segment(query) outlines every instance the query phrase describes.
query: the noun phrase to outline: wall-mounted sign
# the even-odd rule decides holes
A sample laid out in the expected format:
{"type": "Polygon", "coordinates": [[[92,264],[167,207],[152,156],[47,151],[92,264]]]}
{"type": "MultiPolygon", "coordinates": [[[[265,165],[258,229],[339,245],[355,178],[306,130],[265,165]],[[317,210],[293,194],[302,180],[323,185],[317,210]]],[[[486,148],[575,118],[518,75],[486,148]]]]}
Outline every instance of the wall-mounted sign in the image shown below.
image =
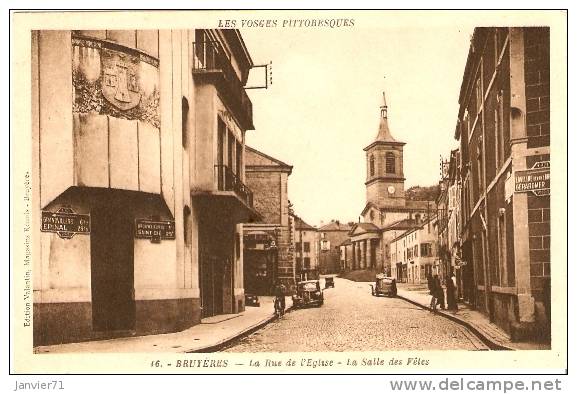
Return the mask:
{"type": "Polygon", "coordinates": [[[160,243],[161,240],[175,240],[175,221],[158,221],[147,219],[135,219],[135,238],[140,239],[149,239],[155,243],[160,243]]]}
{"type": "Polygon", "coordinates": [[[542,161],[534,164],[531,169],[515,171],[515,192],[532,192],[537,196],[550,195],[550,161],[542,161]]]}
{"type": "Polygon", "coordinates": [[[77,214],[71,207],[61,207],[56,212],[42,211],[41,232],[50,232],[58,234],[59,237],[63,239],[71,239],[76,234],[90,234],[90,214],[77,214]]]}

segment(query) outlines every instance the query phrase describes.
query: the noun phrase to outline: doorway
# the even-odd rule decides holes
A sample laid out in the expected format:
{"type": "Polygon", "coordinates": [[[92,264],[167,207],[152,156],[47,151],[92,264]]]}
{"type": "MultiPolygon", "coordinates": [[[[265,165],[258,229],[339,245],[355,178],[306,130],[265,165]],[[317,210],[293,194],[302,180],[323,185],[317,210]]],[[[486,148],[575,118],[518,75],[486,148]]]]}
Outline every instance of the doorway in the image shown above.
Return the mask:
{"type": "Polygon", "coordinates": [[[112,331],[133,330],[135,326],[134,275],[134,223],[127,207],[120,203],[106,199],[106,201],[96,204],[91,211],[91,281],[92,303],[92,319],[94,331],[112,331]]]}

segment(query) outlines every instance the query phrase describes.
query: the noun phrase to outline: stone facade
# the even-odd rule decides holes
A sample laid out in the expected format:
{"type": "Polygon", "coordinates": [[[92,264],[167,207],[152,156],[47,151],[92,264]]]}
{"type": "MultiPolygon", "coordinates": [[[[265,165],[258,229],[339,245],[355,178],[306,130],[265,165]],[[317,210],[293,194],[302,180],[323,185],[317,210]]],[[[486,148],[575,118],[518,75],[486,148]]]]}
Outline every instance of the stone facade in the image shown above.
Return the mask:
{"type": "Polygon", "coordinates": [[[537,336],[546,339],[550,332],[550,221],[548,188],[534,192],[515,189],[516,173],[530,168],[536,163],[548,172],[549,153],[549,28],[477,28],[474,32],[459,99],[460,107],[456,135],[459,140],[462,165],[460,173],[462,225],[461,242],[461,256],[470,268],[475,287],[469,290],[471,302],[515,338],[537,336]]]}
{"type": "Polygon", "coordinates": [[[242,186],[244,179],[243,159],[245,131],[252,128],[252,109],[238,105],[245,89],[236,90],[222,83],[222,74],[244,86],[252,61],[237,30],[112,30],[66,31],[33,31],[32,38],[32,152],[34,271],[34,345],[40,345],[130,335],[151,334],[178,331],[200,322],[202,315],[239,312],[244,309],[242,277],[242,223],[258,216],[252,208],[252,198],[242,186]],[[207,53],[224,47],[236,54],[228,61],[235,64],[207,75],[207,53]],[[75,223],[78,214],[87,218],[75,231],[55,231],[75,223]]]}
{"type": "Polygon", "coordinates": [[[259,295],[271,294],[275,283],[280,280],[288,289],[294,288],[295,266],[295,258],[293,244],[294,237],[290,212],[290,203],[288,199],[288,178],[292,171],[292,166],[252,148],[247,146],[245,158],[246,181],[254,196],[254,206],[263,218],[255,223],[245,223],[245,252],[249,257],[245,262],[245,274],[244,279],[245,285],[259,295]],[[264,232],[266,236],[264,242],[248,243],[253,235],[257,237],[264,232]]]}

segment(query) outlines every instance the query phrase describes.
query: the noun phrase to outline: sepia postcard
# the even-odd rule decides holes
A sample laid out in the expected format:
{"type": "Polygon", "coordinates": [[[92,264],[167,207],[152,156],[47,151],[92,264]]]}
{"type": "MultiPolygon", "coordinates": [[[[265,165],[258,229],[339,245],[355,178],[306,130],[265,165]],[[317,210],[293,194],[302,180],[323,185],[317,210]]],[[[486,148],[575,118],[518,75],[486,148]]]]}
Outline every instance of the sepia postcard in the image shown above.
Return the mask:
{"type": "Polygon", "coordinates": [[[11,367],[13,373],[74,373],[221,374],[316,373],[320,374],[566,373],[567,357],[567,11],[257,11],[217,11],[73,11],[11,13],[11,196],[11,367]]]}

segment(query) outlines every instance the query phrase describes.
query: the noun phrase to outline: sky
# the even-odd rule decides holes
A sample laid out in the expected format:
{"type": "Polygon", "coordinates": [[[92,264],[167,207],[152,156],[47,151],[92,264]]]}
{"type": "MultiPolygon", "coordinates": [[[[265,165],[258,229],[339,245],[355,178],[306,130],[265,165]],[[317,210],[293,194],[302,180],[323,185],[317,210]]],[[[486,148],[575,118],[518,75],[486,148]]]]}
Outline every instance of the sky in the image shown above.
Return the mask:
{"type": "MultiPolygon", "coordinates": [[[[382,92],[386,91],[389,125],[393,137],[406,143],[404,150],[405,189],[414,185],[430,186],[439,182],[439,156],[446,157],[458,144],[453,138],[457,117],[459,91],[473,29],[454,26],[423,27],[357,28],[353,30],[326,29],[292,29],[240,30],[255,64],[272,63],[272,84],[269,89],[247,90],[253,103],[255,130],[247,131],[246,144],[293,166],[288,186],[289,197],[297,214],[313,226],[334,219],[344,222],[356,221],[365,205],[365,185],[366,169],[364,148],[377,136],[382,92]]],[[[263,69],[254,69],[250,79],[253,83],[263,69]]]]}

